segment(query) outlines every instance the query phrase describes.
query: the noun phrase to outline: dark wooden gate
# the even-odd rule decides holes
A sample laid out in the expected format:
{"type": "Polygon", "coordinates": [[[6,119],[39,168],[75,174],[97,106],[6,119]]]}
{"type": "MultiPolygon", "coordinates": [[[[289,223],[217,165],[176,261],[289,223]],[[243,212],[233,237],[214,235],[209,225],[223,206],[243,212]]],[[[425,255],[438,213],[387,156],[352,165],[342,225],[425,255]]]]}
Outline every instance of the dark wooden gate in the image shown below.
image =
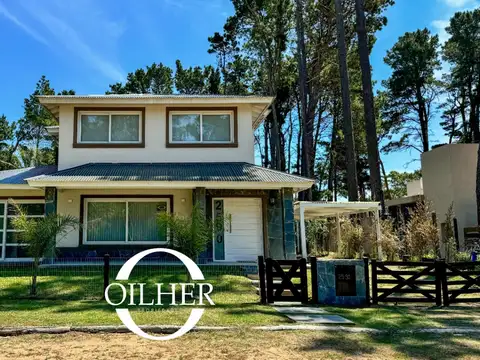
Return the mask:
{"type": "Polygon", "coordinates": [[[372,260],[372,301],[374,305],[380,302],[393,302],[398,303],[407,302],[432,303],[438,306],[442,305],[442,272],[444,268],[444,262],[384,262],[372,260]]]}
{"type": "Polygon", "coordinates": [[[263,263],[263,257],[259,257],[259,270],[260,292],[262,298],[262,302],[273,303],[277,301],[288,301],[308,303],[307,268],[307,264],[306,259],[290,260],[278,260],[267,258],[263,263]]]}
{"type": "Polygon", "coordinates": [[[444,306],[455,303],[463,303],[480,302],[480,265],[470,262],[460,262],[456,263],[447,263],[446,266],[445,276],[443,284],[443,302],[444,306]],[[465,297],[459,297],[462,295],[468,295],[465,297]]]}

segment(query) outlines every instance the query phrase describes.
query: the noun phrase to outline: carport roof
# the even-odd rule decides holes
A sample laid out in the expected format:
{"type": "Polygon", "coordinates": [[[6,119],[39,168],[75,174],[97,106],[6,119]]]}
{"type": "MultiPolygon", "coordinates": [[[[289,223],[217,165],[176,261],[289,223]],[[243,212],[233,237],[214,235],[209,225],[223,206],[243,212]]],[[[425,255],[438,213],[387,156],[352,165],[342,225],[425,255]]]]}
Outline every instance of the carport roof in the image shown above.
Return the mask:
{"type": "Polygon", "coordinates": [[[360,213],[370,212],[379,210],[380,204],[379,202],[317,202],[299,201],[295,203],[295,218],[299,220],[300,214],[300,208],[304,209],[304,216],[306,220],[322,217],[333,217],[339,215],[346,215],[360,213]]]}

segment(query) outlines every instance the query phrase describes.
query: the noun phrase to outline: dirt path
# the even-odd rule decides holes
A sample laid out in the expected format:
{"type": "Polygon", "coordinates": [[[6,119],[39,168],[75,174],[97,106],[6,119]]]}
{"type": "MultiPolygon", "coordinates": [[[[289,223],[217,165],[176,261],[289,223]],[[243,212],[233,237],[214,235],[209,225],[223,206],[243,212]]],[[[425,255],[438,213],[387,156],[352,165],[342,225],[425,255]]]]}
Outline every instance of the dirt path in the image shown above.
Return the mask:
{"type": "Polygon", "coordinates": [[[289,331],[270,332],[258,331],[232,331],[220,332],[211,332],[191,333],[174,341],[160,342],[149,341],[130,334],[95,334],[73,333],[54,335],[29,335],[0,338],[0,359],[16,360],[63,359],[75,360],[84,359],[94,360],[113,359],[226,359],[230,360],[243,359],[361,359],[402,359],[414,357],[420,359],[436,359],[438,354],[442,354],[442,359],[480,359],[480,338],[445,335],[400,335],[378,336],[366,334],[354,334],[289,331]]]}

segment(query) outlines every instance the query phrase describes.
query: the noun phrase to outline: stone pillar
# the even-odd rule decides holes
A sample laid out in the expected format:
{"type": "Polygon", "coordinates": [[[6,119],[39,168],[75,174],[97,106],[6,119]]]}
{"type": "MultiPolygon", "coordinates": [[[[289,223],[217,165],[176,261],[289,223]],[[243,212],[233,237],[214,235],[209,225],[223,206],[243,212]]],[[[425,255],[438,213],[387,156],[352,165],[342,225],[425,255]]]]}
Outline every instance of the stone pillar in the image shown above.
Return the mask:
{"type": "Polygon", "coordinates": [[[204,214],[206,214],[206,188],[202,187],[198,187],[193,190],[193,203],[194,207],[195,205],[199,206],[199,207],[203,213],[204,214]]]}
{"type": "Polygon", "coordinates": [[[280,191],[276,190],[271,190],[268,195],[267,216],[269,253],[268,256],[274,259],[285,259],[284,236],[282,196],[280,191]]]}
{"type": "Polygon", "coordinates": [[[293,188],[282,188],[282,199],[283,217],[284,235],[284,239],[285,259],[296,259],[296,244],[295,239],[294,216],[293,193],[293,188]]]}
{"type": "Polygon", "coordinates": [[[46,188],[45,189],[45,215],[54,214],[58,213],[57,212],[57,189],[54,187],[48,187],[46,188]]]}

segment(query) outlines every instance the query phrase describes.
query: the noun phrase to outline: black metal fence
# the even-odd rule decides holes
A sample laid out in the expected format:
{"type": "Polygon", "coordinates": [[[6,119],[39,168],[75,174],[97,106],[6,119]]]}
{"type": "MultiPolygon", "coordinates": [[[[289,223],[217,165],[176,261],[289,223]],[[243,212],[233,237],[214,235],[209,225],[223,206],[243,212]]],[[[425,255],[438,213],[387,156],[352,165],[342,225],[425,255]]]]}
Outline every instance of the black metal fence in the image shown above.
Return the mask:
{"type": "MultiPolygon", "coordinates": [[[[127,259],[111,257],[107,255],[103,257],[91,258],[44,259],[38,268],[37,279],[37,294],[35,298],[59,300],[90,300],[103,298],[105,289],[109,283],[113,282],[118,272],[127,259]]],[[[187,268],[180,262],[174,262],[164,259],[147,258],[140,261],[132,271],[129,282],[146,283],[146,284],[160,282],[166,283],[173,282],[188,282],[187,268]]],[[[29,298],[34,270],[33,262],[7,262],[0,264],[0,300],[12,300],[29,298]]],[[[256,267],[249,264],[226,264],[198,263],[206,281],[213,284],[216,292],[229,291],[237,289],[243,289],[250,284],[245,275],[249,273],[256,273],[256,267]]]]}

